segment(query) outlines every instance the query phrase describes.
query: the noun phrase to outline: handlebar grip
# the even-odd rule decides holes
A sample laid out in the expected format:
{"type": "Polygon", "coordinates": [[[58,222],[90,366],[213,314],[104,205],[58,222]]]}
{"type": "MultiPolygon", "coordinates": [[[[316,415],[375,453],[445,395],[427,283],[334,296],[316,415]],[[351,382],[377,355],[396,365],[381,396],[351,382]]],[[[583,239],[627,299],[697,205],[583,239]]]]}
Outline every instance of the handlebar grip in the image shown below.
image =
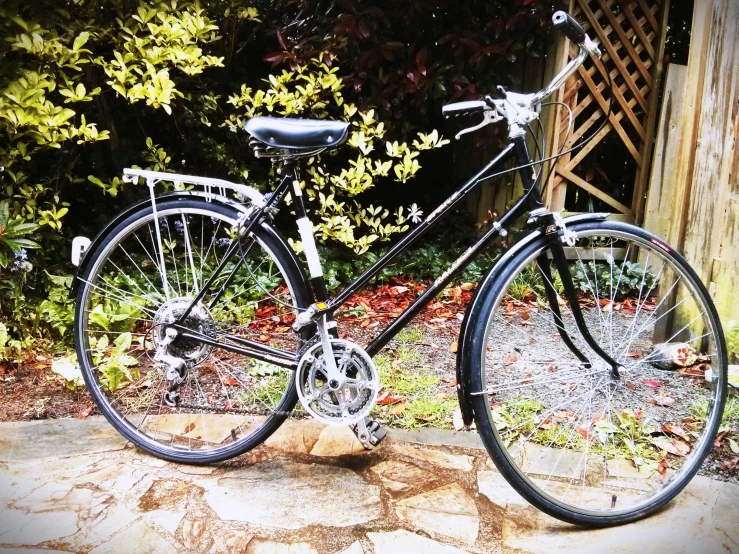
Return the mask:
{"type": "Polygon", "coordinates": [[[447,117],[455,117],[477,112],[484,111],[489,108],[489,107],[485,101],[465,101],[461,102],[446,105],[442,107],[442,114],[447,117]]]}
{"type": "Polygon", "coordinates": [[[572,41],[577,44],[582,44],[586,39],[586,34],[578,22],[568,14],[565,12],[560,10],[553,14],[552,20],[554,28],[562,32],[572,41]]]}

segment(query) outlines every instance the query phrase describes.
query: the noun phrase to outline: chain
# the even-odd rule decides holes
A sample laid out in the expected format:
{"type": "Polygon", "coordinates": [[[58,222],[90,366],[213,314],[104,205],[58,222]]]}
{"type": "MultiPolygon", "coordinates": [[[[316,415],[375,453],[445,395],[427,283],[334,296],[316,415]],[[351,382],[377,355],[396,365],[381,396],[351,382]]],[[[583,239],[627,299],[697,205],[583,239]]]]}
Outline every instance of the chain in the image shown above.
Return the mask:
{"type": "Polygon", "coordinates": [[[249,415],[261,415],[266,416],[273,415],[289,417],[296,419],[302,417],[302,414],[297,414],[293,411],[289,411],[271,410],[267,408],[261,409],[253,408],[249,409],[227,408],[229,409],[207,406],[201,406],[186,404],[178,404],[177,409],[184,409],[199,410],[220,413],[232,413],[232,412],[249,415]]]}

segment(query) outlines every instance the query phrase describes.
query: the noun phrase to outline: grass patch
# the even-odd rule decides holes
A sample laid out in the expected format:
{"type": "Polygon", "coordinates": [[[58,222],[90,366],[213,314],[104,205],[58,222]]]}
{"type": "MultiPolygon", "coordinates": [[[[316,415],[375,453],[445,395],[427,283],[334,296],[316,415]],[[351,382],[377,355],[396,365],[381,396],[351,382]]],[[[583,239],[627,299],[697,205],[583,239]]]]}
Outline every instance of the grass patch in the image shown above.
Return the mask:
{"type": "Polygon", "coordinates": [[[450,427],[449,422],[458,405],[457,399],[451,398],[441,398],[438,396],[420,396],[406,403],[406,406],[398,420],[398,424],[402,427],[410,429],[426,426],[445,428],[450,427]]]}
{"type": "Polygon", "coordinates": [[[739,363],[739,322],[733,321],[729,321],[726,332],[726,341],[729,353],[730,360],[736,363],[739,363]]]}
{"type": "Polygon", "coordinates": [[[400,331],[396,337],[396,341],[402,344],[407,344],[416,342],[421,341],[425,338],[423,331],[420,327],[415,327],[411,328],[406,328],[400,331]]]}
{"type": "MultiPolygon", "coordinates": [[[[739,397],[731,394],[727,399],[722,418],[721,427],[727,427],[732,429],[739,430],[739,397]]],[[[703,422],[708,416],[709,403],[706,399],[705,401],[692,404],[689,409],[690,414],[696,419],[703,422]]]]}
{"type": "Polygon", "coordinates": [[[441,381],[431,368],[416,366],[422,357],[414,347],[402,346],[393,354],[379,354],[374,360],[378,370],[383,388],[389,397],[395,397],[396,403],[376,406],[375,415],[384,423],[409,429],[427,426],[442,428],[451,428],[451,418],[458,405],[456,397],[439,392],[441,381]]]}
{"type": "Polygon", "coordinates": [[[734,428],[739,427],[739,397],[733,396],[729,396],[726,403],[722,420],[722,425],[734,428]]]}

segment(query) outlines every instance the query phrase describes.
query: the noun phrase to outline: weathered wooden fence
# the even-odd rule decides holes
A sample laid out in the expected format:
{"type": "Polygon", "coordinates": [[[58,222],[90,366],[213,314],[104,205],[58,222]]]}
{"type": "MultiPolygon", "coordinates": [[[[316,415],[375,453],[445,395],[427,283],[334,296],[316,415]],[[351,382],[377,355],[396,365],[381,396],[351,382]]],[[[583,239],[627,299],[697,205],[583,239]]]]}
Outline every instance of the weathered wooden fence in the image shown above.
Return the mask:
{"type": "Polygon", "coordinates": [[[682,252],[711,291],[724,324],[739,319],[739,155],[736,148],[736,137],[739,124],[739,3],[735,0],[695,0],[688,67],[672,66],[668,68],[646,207],[644,226],[664,238],[682,252]]]}
{"type": "MultiPolygon", "coordinates": [[[[603,128],[590,144],[556,163],[545,200],[552,210],[571,210],[571,190],[591,195],[614,212],[612,216],[641,224],[681,250],[712,292],[724,324],[739,319],[739,155],[735,146],[739,115],[739,0],[695,0],[688,66],[662,66],[669,0],[569,0],[569,10],[600,45],[604,55],[600,61],[588,61],[555,98],[571,107],[576,124],[567,139],[566,149],[593,132],[608,114],[607,75],[614,81],[613,111],[603,128]],[[618,138],[637,166],[628,198],[618,198],[590,177],[582,162],[603,140],[618,138]]],[[[577,51],[562,37],[552,45],[545,65],[526,68],[527,91],[534,91],[550,79],[577,51]]],[[[507,182],[486,185],[469,205],[481,222],[490,209],[501,213],[505,205],[518,191],[507,182]]],[[[550,108],[542,117],[550,156],[557,152],[567,133],[568,110],[550,108]]]]}
{"type": "MultiPolygon", "coordinates": [[[[587,194],[601,202],[600,206],[631,221],[641,221],[652,150],[652,139],[657,114],[667,17],[669,4],[668,0],[570,0],[570,12],[583,26],[586,31],[600,46],[603,55],[601,59],[589,59],[568,82],[555,99],[570,106],[574,123],[569,129],[569,112],[564,109],[550,109],[546,122],[550,155],[556,153],[564,141],[566,150],[594,132],[607,116],[608,121],[592,140],[580,150],[559,159],[554,168],[553,180],[549,183],[546,202],[554,210],[572,209],[576,195],[567,192],[587,194]],[[604,185],[619,175],[606,176],[591,159],[589,164],[584,163],[589,155],[606,141],[625,149],[629,164],[635,165],[635,170],[620,187],[607,190],[604,185]],[[613,94],[609,100],[608,86],[611,80],[613,94]]],[[[552,48],[548,70],[552,73],[577,54],[577,48],[561,38],[552,48]]]]}

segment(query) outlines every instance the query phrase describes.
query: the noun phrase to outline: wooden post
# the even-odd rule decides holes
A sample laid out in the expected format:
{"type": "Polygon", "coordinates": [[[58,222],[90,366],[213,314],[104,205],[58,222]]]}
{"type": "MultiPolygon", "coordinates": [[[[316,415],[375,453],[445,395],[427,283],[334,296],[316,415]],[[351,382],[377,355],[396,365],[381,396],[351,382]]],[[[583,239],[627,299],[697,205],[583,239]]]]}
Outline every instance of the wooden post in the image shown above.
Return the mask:
{"type": "MultiPolygon", "coordinates": [[[[692,158],[686,180],[690,182],[689,194],[686,194],[685,232],[682,247],[683,253],[706,284],[713,282],[714,260],[720,259],[721,240],[729,197],[729,177],[731,172],[736,129],[736,104],[739,99],[736,83],[739,70],[739,4],[734,0],[697,1],[694,8],[704,30],[708,31],[708,40],[702,40],[695,46],[704,45],[703,52],[692,55],[693,43],[688,68],[688,88],[694,76],[701,85],[700,101],[696,103],[697,111],[693,114],[686,114],[693,118],[693,133],[685,133],[683,138],[694,137],[694,143],[684,145],[691,150],[692,158]],[[700,60],[700,68],[693,65],[700,60]]],[[[686,155],[682,148],[681,155],[686,155]]]]}
{"type": "Polygon", "coordinates": [[[680,127],[687,74],[687,67],[683,65],[670,64],[666,70],[665,84],[651,168],[646,206],[645,205],[643,227],[668,241],[674,243],[669,236],[670,222],[674,216],[676,188],[681,188],[684,183],[677,178],[677,162],[681,136],[680,127]]]}
{"type": "Polygon", "coordinates": [[[660,90],[662,83],[664,65],[663,62],[668,24],[669,6],[669,1],[664,1],[662,6],[661,23],[661,30],[657,45],[656,61],[652,75],[652,90],[649,96],[647,122],[645,128],[645,143],[642,148],[643,156],[643,164],[639,169],[635,180],[632,204],[635,214],[636,224],[642,224],[643,218],[647,184],[650,175],[653,149],[652,144],[658,114],[657,110],[660,90]]]}
{"type": "MultiPolygon", "coordinates": [[[[567,127],[568,116],[565,109],[558,105],[547,107],[542,120],[545,131],[546,142],[545,157],[550,157],[558,153],[563,138],[563,132],[567,127]]],[[[545,83],[549,82],[569,60],[570,41],[562,33],[558,34],[547,53],[547,61],[544,78],[545,83]]],[[[566,181],[552,170],[546,188],[545,203],[550,210],[557,211],[563,211],[567,187],[566,181]]],[[[563,102],[569,82],[546,101],[555,102],[563,102]]],[[[550,170],[557,160],[543,165],[542,169],[545,176],[550,174],[550,170]]],[[[568,13],[572,12],[573,0],[569,0],[568,13]]],[[[575,103],[571,95],[569,103],[575,103]]]]}
{"type": "Polygon", "coordinates": [[[734,0],[701,0],[694,3],[690,50],[683,92],[682,110],[677,131],[679,142],[672,160],[665,157],[665,163],[674,163],[674,171],[654,183],[659,189],[650,191],[648,211],[660,203],[656,199],[666,195],[665,186],[670,186],[672,206],[667,224],[648,214],[649,226],[681,251],[714,296],[724,326],[731,320],[739,320],[739,207],[739,188],[737,173],[736,135],[739,125],[739,4],[734,0]]]}

